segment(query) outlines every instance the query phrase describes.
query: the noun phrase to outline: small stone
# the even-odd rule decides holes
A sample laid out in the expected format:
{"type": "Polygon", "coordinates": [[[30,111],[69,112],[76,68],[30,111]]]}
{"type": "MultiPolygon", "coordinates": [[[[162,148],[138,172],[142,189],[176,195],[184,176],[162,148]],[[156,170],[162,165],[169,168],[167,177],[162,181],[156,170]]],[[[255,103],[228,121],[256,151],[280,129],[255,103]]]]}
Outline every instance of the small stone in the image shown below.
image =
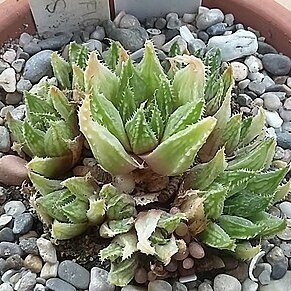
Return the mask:
{"type": "Polygon", "coordinates": [[[10,149],[10,137],[8,129],[4,126],[0,126],[0,152],[8,152],[10,149]]]}
{"type": "Polygon", "coordinates": [[[196,19],[196,25],[199,30],[204,30],[213,25],[224,21],[224,16],[223,12],[219,9],[210,9],[210,10],[199,13],[196,19]]]}
{"type": "Polygon", "coordinates": [[[27,53],[23,51],[20,51],[18,55],[19,60],[20,59],[23,59],[28,60],[30,57],[31,56],[27,53]]]}
{"type": "Polygon", "coordinates": [[[246,80],[243,80],[238,83],[238,87],[243,90],[244,89],[246,89],[251,81],[248,79],[244,79],[246,80]]]}
{"type": "Polygon", "coordinates": [[[38,238],[37,240],[37,244],[39,251],[40,256],[41,256],[44,261],[44,262],[48,262],[54,264],[57,262],[57,258],[56,251],[54,247],[50,241],[43,238],[38,238]]]}
{"type": "Polygon", "coordinates": [[[13,291],[14,290],[10,284],[8,283],[4,283],[0,285],[0,291],[13,291]]]}
{"type": "Polygon", "coordinates": [[[205,252],[203,248],[200,244],[195,242],[191,242],[189,246],[190,255],[194,258],[197,259],[201,259],[205,256],[205,252]]]}
{"type": "Polygon", "coordinates": [[[129,14],[127,14],[123,16],[120,21],[119,26],[121,28],[125,28],[140,27],[140,23],[138,19],[134,16],[129,14]]]}
{"type": "Polygon", "coordinates": [[[225,14],[224,21],[228,26],[232,26],[234,23],[234,15],[232,14],[225,14]]]}
{"type": "Polygon", "coordinates": [[[159,49],[161,49],[164,44],[165,44],[166,38],[164,34],[159,34],[161,35],[154,35],[152,38],[152,40],[156,48],[157,47],[159,49]]]}
{"type": "Polygon", "coordinates": [[[184,23],[193,23],[195,21],[196,15],[197,14],[184,13],[182,19],[184,23]]]}
{"type": "Polygon", "coordinates": [[[277,263],[272,266],[272,272],[271,277],[276,280],[281,279],[286,274],[288,267],[288,260],[287,258],[283,258],[285,259],[281,262],[277,263]]]}
{"type": "Polygon", "coordinates": [[[29,254],[25,259],[24,262],[24,266],[28,269],[35,273],[37,273],[41,272],[43,263],[42,262],[41,258],[38,256],[33,255],[29,254]]]}
{"type": "Polygon", "coordinates": [[[32,41],[28,43],[23,46],[23,48],[24,52],[25,52],[32,56],[33,55],[34,55],[41,51],[41,46],[37,43],[33,41],[32,41]]]}
{"type": "Polygon", "coordinates": [[[14,109],[13,109],[11,113],[12,113],[12,117],[15,119],[19,120],[23,120],[25,116],[26,112],[26,106],[27,105],[24,104],[20,105],[14,109]]]}
{"type": "Polygon", "coordinates": [[[285,149],[291,149],[291,133],[287,132],[282,132],[277,133],[277,142],[279,146],[285,149]]]}
{"type": "Polygon", "coordinates": [[[30,213],[23,213],[15,217],[13,229],[13,232],[16,234],[23,234],[28,232],[31,230],[33,223],[33,219],[30,213]]]}
{"type": "Polygon", "coordinates": [[[195,54],[196,51],[197,53],[197,50],[202,50],[206,48],[206,46],[204,42],[200,39],[195,39],[193,40],[188,44],[188,48],[190,52],[190,53],[195,54]]]}
{"type": "Polygon", "coordinates": [[[175,291],[188,291],[187,287],[183,284],[179,282],[174,282],[172,290],[175,291]]]}
{"type": "Polygon", "coordinates": [[[291,202],[287,201],[285,201],[281,203],[280,202],[279,207],[283,213],[287,218],[291,218],[291,202]]]}
{"type": "Polygon", "coordinates": [[[213,25],[208,28],[207,28],[206,32],[211,36],[215,36],[222,35],[225,33],[226,29],[226,24],[224,23],[218,23],[213,25]]]}
{"type": "Polygon", "coordinates": [[[265,42],[263,42],[259,41],[258,44],[258,53],[264,55],[270,53],[278,54],[276,53],[278,53],[276,49],[272,46],[265,42]]]}
{"type": "MultiPolygon", "coordinates": [[[[285,121],[287,122],[284,122],[282,126],[282,130],[285,131],[291,132],[291,122],[289,121],[285,121]]],[[[284,118],[280,115],[283,119],[284,121],[284,118]]],[[[290,113],[291,115],[291,112],[290,113]]]]}
{"type": "Polygon", "coordinates": [[[277,234],[278,238],[285,241],[290,241],[291,239],[291,228],[287,227],[289,228],[287,228],[283,231],[281,233],[277,234]]]}
{"type": "Polygon", "coordinates": [[[266,89],[274,85],[275,85],[275,83],[272,78],[267,75],[266,75],[262,81],[265,85],[266,89]]]}
{"type": "Polygon", "coordinates": [[[258,278],[261,284],[264,285],[268,285],[270,283],[271,279],[271,271],[267,270],[263,270],[259,276],[258,278]]]}
{"type": "Polygon", "coordinates": [[[247,78],[248,74],[248,69],[246,65],[240,62],[231,62],[231,66],[233,70],[233,76],[236,82],[237,81],[241,81],[247,78]]]}
{"type": "Polygon", "coordinates": [[[173,16],[167,19],[167,28],[171,30],[179,29],[181,25],[181,20],[177,17],[179,16],[173,16]]]}
{"type": "Polygon", "coordinates": [[[239,105],[243,107],[245,106],[250,107],[253,101],[251,97],[246,94],[239,94],[237,98],[237,101],[239,105]]]}
{"type": "Polygon", "coordinates": [[[87,289],[89,285],[90,279],[90,275],[88,271],[85,268],[74,262],[69,260],[65,260],[59,264],[58,272],[58,276],[65,281],[71,284],[77,288],[80,289],[87,289]]]}
{"type": "Polygon", "coordinates": [[[195,40],[194,36],[193,35],[187,26],[183,25],[185,26],[181,26],[180,29],[180,34],[183,39],[188,43],[190,43],[194,40],[195,40]]]}
{"type": "Polygon", "coordinates": [[[8,270],[4,272],[1,278],[2,281],[5,282],[9,282],[12,276],[13,276],[18,273],[17,270],[9,270],[8,268],[8,270]]]}
{"type": "MultiPolygon", "coordinates": [[[[7,227],[4,227],[2,230],[0,226],[1,231],[0,229],[0,242],[14,242],[15,237],[13,233],[11,228],[7,227]]],[[[0,219],[1,221],[1,217],[0,219]]]]}
{"type": "Polygon", "coordinates": [[[248,278],[243,282],[242,287],[242,291],[257,291],[259,286],[258,283],[257,283],[253,281],[248,278]]]}
{"type": "Polygon", "coordinates": [[[2,58],[4,61],[11,64],[16,58],[16,54],[15,50],[11,49],[9,49],[3,54],[2,58]]]}
{"type": "Polygon", "coordinates": [[[271,111],[275,111],[279,109],[282,104],[281,103],[280,99],[275,95],[269,92],[270,93],[264,93],[261,97],[264,101],[264,105],[267,110],[271,111]]]}
{"type": "Polygon", "coordinates": [[[37,83],[42,77],[46,76],[50,76],[52,71],[50,58],[53,51],[49,50],[44,50],[32,56],[26,63],[24,68],[23,77],[33,83],[37,83]]]}
{"type": "Polygon", "coordinates": [[[34,291],[46,291],[47,290],[45,286],[41,284],[36,284],[33,290],[34,291]]]}
{"type": "Polygon", "coordinates": [[[253,81],[249,83],[248,88],[252,91],[258,95],[262,95],[265,91],[266,88],[265,87],[264,83],[256,81],[253,81]]]}
{"type": "Polygon", "coordinates": [[[47,280],[46,285],[50,290],[55,291],[65,290],[68,291],[76,291],[76,288],[70,284],[58,278],[52,278],[47,280]]]}
{"type": "Polygon", "coordinates": [[[204,282],[200,284],[197,291],[213,291],[213,290],[212,286],[208,283],[206,282],[204,282]]]}
{"type": "Polygon", "coordinates": [[[95,267],[91,269],[91,278],[89,287],[89,291],[113,291],[115,290],[115,286],[111,285],[108,280],[108,272],[105,270],[98,267],[95,267]]]}
{"type": "Polygon", "coordinates": [[[5,102],[8,105],[15,105],[21,102],[22,98],[22,94],[18,93],[19,92],[15,92],[13,93],[9,93],[6,95],[5,102]]]}
{"type": "Polygon", "coordinates": [[[29,34],[25,32],[21,34],[19,38],[19,44],[22,48],[25,44],[27,44],[33,40],[33,36],[32,36],[29,34]]]}
{"type": "Polygon", "coordinates": [[[22,70],[26,61],[25,59],[18,59],[12,62],[12,66],[17,73],[20,73],[22,70]]]}
{"type": "Polygon", "coordinates": [[[155,23],[154,25],[155,27],[156,28],[161,30],[165,28],[167,24],[167,20],[164,18],[158,18],[155,23]]]}
{"type": "Polygon", "coordinates": [[[204,31],[199,31],[198,34],[198,38],[205,42],[207,42],[209,39],[209,35],[204,31]]]}
{"type": "Polygon", "coordinates": [[[104,41],[103,40],[105,37],[105,29],[101,26],[96,26],[95,30],[91,33],[90,37],[91,39],[95,39],[100,41],[104,41]]]}
{"type": "Polygon", "coordinates": [[[84,45],[88,48],[90,52],[91,52],[95,50],[100,51],[98,52],[102,53],[103,47],[102,42],[98,40],[93,39],[89,39],[86,43],[82,44],[84,45]]]}
{"type": "Polygon", "coordinates": [[[46,262],[43,266],[40,275],[40,277],[46,279],[53,278],[57,277],[57,273],[59,264],[58,260],[57,262],[53,264],[46,262]]]}
{"type": "Polygon", "coordinates": [[[285,257],[283,252],[281,248],[277,246],[275,246],[266,256],[267,261],[272,265],[274,265],[274,264],[282,261],[285,257]]]}
{"type": "Polygon", "coordinates": [[[23,255],[23,253],[21,249],[16,243],[6,242],[1,242],[0,245],[0,257],[7,258],[12,255],[17,255],[17,254],[21,256],[23,255]]]}
{"type": "MultiPolygon", "coordinates": [[[[283,121],[280,116],[277,112],[273,112],[271,111],[265,110],[265,114],[267,123],[272,127],[275,128],[280,128],[282,126],[283,122],[283,121]]],[[[281,146],[280,143],[279,146],[281,146]]]]}
{"type": "Polygon", "coordinates": [[[11,256],[6,259],[6,266],[8,269],[12,269],[17,270],[21,269],[23,265],[23,260],[20,255],[16,254],[11,256]]]}
{"type": "Polygon", "coordinates": [[[254,56],[250,56],[246,58],[244,62],[248,67],[250,72],[252,73],[256,73],[263,69],[263,65],[261,60],[258,58],[254,56]]]}
{"type": "Polygon", "coordinates": [[[36,278],[38,276],[34,273],[28,272],[18,281],[15,287],[16,290],[19,291],[31,291],[34,287],[36,284],[36,278]]]}
{"type": "Polygon", "coordinates": [[[7,93],[11,93],[15,92],[16,88],[16,74],[14,69],[12,68],[6,68],[0,75],[0,88],[3,88],[7,93]]]}
{"type": "Polygon", "coordinates": [[[1,58],[0,61],[0,75],[5,69],[10,68],[10,65],[6,62],[4,62],[1,58]]]}
{"type": "Polygon", "coordinates": [[[66,33],[59,33],[61,34],[45,39],[40,41],[39,44],[42,50],[56,50],[60,49],[64,46],[69,43],[72,37],[72,34],[66,33]]]}
{"type": "Polygon", "coordinates": [[[291,97],[290,97],[286,99],[284,103],[284,108],[288,110],[291,110],[291,97]]]}
{"type": "Polygon", "coordinates": [[[31,237],[29,238],[21,239],[19,243],[20,248],[22,249],[25,253],[34,255],[38,255],[39,253],[37,245],[37,238],[31,237]]]}
{"type": "MultiPolygon", "coordinates": [[[[263,76],[265,75],[259,72],[256,73],[250,73],[248,74],[248,78],[253,81],[262,82],[265,76],[263,76]]],[[[264,82],[263,85],[265,86],[264,82]]]]}
{"type": "Polygon", "coordinates": [[[25,91],[29,91],[32,87],[32,83],[28,80],[26,80],[22,78],[17,82],[16,88],[17,92],[22,93],[25,91]]]}
{"type": "Polygon", "coordinates": [[[161,280],[157,280],[150,282],[148,285],[148,291],[172,291],[172,287],[168,282],[161,280]]]}
{"type": "Polygon", "coordinates": [[[257,39],[255,34],[249,31],[241,30],[227,36],[215,36],[210,39],[208,43],[208,48],[220,48],[221,52],[222,61],[229,61],[246,56],[250,55],[256,52],[258,47],[257,39]]]}
{"type": "Polygon", "coordinates": [[[291,61],[289,57],[283,55],[275,54],[265,54],[262,59],[263,64],[265,69],[270,73],[277,76],[288,75],[291,69],[291,61]]]}
{"type": "Polygon", "coordinates": [[[177,37],[174,37],[171,41],[166,43],[166,44],[163,45],[162,50],[166,52],[169,52],[171,48],[174,43],[177,43],[180,48],[181,52],[184,52],[186,50],[187,46],[187,44],[185,40],[180,36],[175,36],[177,37]]]}
{"type": "Polygon", "coordinates": [[[14,217],[14,218],[23,213],[26,209],[24,205],[21,201],[12,201],[14,200],[7,202],[4,207],[5,212],[6,214],[11,216],[14,217]]]}
{"type": "Polygon", "coordinates": [[[241,291],[242,287],[239,281],[235,278],[231,276],[224,274],[219,274],[221,275],[217,275],[214,280],[214,291],[226,291],[224,290],[231,291],[241,291]]]}
{"type": "Polygon", "coordinates": [[[287,110],[283,107],[280,107],[279,109],[279,113],[282,119],[286,122],[287,122],[291,121],[291,110],[287,110]]]}

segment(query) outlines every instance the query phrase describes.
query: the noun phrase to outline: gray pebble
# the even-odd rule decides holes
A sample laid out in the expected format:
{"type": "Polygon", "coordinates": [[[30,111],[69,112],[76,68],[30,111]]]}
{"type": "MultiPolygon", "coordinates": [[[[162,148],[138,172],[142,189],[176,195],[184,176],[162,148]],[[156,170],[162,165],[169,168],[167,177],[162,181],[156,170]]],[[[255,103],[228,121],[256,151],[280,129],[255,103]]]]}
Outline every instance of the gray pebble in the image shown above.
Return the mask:
{"type": "MultiPolygon", "coordinates": [[[[277,112],[265,110],[265,114],[267,123],[272,127],[275,128],[280,128],[282,126],[283,122],[282,118],[280,116],[277,112]]],[[[280,146],[282,146],[279,143],[277,144],[280,146]]]]}
{"type": "Polygon", "coordinates": [[[30,55],[26,52],[23,51],[19,53],[18,56],[19,59],[23,59],[28,60],[30,57],[30,55]]]}
{"type": "Polygon", "coordinates": [[[229,275],[223,274],[219,274],[221,275],[217,275],[214,280],[214,291],[226,291],[224,290],[233,291],[241,291],[241,287],[242,289],[240,282],[235,278],[229,275]]]}
{"type": "Polygon", "coordinates": [[[10,141],[10,137],[8,129],[4,126],[0,126],[0,152],[5,152],[5,153],[9,151],[10,149],[10,145],[11,145],[10,141]]]}
{"type": "Polygon", "coordinates": [[[115,290],[115,286],[111,285],[108,281],[108,272],[105,270],[98,267],[95,267],[91,269],[91,278],[89,287],[89,291],[113,291],[115,290]]]}
{"type": "Polygon", "coordinates": [[[91,53],[92,51],[96,50],[100,52],[101,54],[102,52],[102,42],[98,40],[93,39],[89,39],[86,43],[82,44],[85,45],[91,53]]]}
{"type": "Polygon", "coordinates": [[[17,92],[22,93],[25,91],[29,91],[32,87],[32,83],[28,80],[24,79],[20,79],[17,83],[16,87],[17,91],[17,92]]]}
{"type": "Polygon", "coordinates": [[[284,259],[282,262],[276,263],[272,266],[272,271],[271,275],[272,279],[276,280],[280,279],[286,274],[288,267],[288,260],[289,259],[285,258],[284,259]]]}
{"type": "Polygon", "coordinates": [[[25,59],[18,59],[12,62],[12,66],[17,73],[20,73],[22,70],[25,63],[25,59]]]}
{"type": "Polygon", "coordinates": [[[16,254],[11,256],[6,259],[6,265],[8,269],[12,269],[17,270],[21,269],[23,265],[23,259],[19,256],[21,255],[16,254]]]}
{"type": "Polygon", "coordinates": [[[172,291],[172,287],[168,282],[161,280],[154,280],[156,281],[151,281],[148,285],[148,291],[172,291]]]}
{"type": "Polygon", "coordinates": [[[223,12],[219,9],[211,9],[207,11],[204,11],[197,16],[196,21],[196,25],[198,29],[203,30],[204,30],[213,25],[224,21],[224,16],[223,12]]]}
{"type": "Polygon", "coordinates": [[[177,17],[170,17],[167,22],[167,28],[171,30],[179,29],[181,25],[181,22],[179,18],[177,17]]]}
{"type": "Polygon", "coordinates": [[[264,105],[267,110],[274,111],[278,110],[282,105],[280,99],[275,95],[271,93],[264,93],[261,97],[264,101],[264,105]]]}
{"type": "Polygon", "coordinates": [[[248,278],[243,282],[242,287],[242,291],[257,291],[259,286],[258,283],[257,283],[253,281],[248,278]]]}
{"type": "Polygon", "coordinates": [[[198,288],[198,291],[213,291],[213,290],[212,286],[208,283],[206,282],[204,282],[200,284],[198,288]]]}
{"type": "Polygon", "coordinates": [[[23,48],[24,52],[25,52],[32,56],[33,55],[41,51],[41,48],[39,44],[32,41],[28,43],[23,46],[23,48]]]}
{"type": "Polygon", "coordinates": [[[289,57],[283,55],[275,54],[265,54],[262,59],[263,64],[265,69],[270,73],[274,75],[288,75],[291,69],[291,61],[289,57]]]}
{"type": "Polygon", "coordinates": [[[23,213],[26,209],[24,205],[21,201],[10,201],[6,203],[4,207],[5,213],[8,215],[10,215],[15,218],[17,216],[23,213]]]}
{"type": "Polygon", "coordinates": [[[291,218],[291,202],[287,201],[285,201],[281,203],[280,202],[279,207],[283,213],[287,218],[291,218]]]}
{"type": "Polygon", "coordinates": [[[26,108],[25,104],[21,104],[23,105],[20,105],[14,109],[13,109],[11,113],[12,113],[13,118],[19,120],[23,120],[25,116],[26,112],[26,108]]]}
{"type": "Polygon", "coordinates": [[[21,256],[23,255],[23,251],[21,249],[16,243],[6,242],[1,242],[0,245],[0,257],[7,258],[12,255],[13,255],[17,254],[21,256]]]}
{"type": "Polygon", "coordinates": [[[279,146],[285,149],[291,149],[291,133],[287,132],[285,132],[279,133],[281,132],[277,133],[277,142],[279,146]]]}
{"type": "Polygon", "coordinates": [[[39,253],[37,245],[37,238],[32,237],[30,238],[21,239],[19,243],[20,248],[26,253],[29,254],[35,255],[39,255],[39,253]]]}
{"type": "Polygon", "coordinates": [[[266,89],[264,83],[256,81],[253,81],[249,83],[248,88],[252,91],[258,95],[262,95],[265,91],[266,89]]]}
{"type": "Polygon", "coordinates": [[[19,92],[15,92],[13,93],[8,93],[6,96],[5,101],[7,105],[15,105],[19,103],[22,99],[22,94],[18,93],[19,92]]]}
{"type": "Polygon", "coordinates": [[[33,36],[32,36],[29,34],[25,32],[21,34],[19,38],[19,45],[22,47],[27,44],[33,40],[33,36]]]}
{"type": "Polygon", "coordinates": [[[11,105],[7,105],[9,106],[2,107],[0,111],[0,117],[5,118],[7,113],[8,112],[12,112],[14,108],[15,107],[11,105]]]}
{"type": "Polygon", "coordinates": [[[91,39],[95,39],[101,41],[105,38],[105,29],[101,26],[97,26],[93,32],[91,33],[90,37],[91,39]]]}
{"type": "Polygon", "coordinates": [[[244,89],[246,89],[251,81],[248,79],[244,79],[246,80],[243,80],[238,83],[238,87],[243,90],[244,89]]]}
{"type": "Polygon", "coordinates": [[[232,26],[234,23],[234,15],[232,14],[225,14],[224,21],[228,26],[232,26]]]}
{"type": "Polygon", "coordinates": [[[271,275],[269,271],[268,270],[264,270],[259,276],[258,278],[261,284],[264,285],[268,285],[270,283],[271,279],[270,275],[271,277],[271,275]]]}
{"type": "Polygon", "coordinates": [[[0,242],[14,242],[15,237],[11,228],[7,227],[4,227],[4,228],[0,230],[0,242]]]}
{"type": "Polygon", "coordinates": [[[76,291],[76,288],[70,284],[58,278],[52,278],[47,280],[46,285],[50,290],[55,291],[65,290],[68,291],[76,291]]]}
{"type": "Polygon", "coordinates": [[[31,230],[31,229],[33,225],[33,218],[31,214],[29,213],[24,213],[15,217],[13,229],[13,233],[16,234],[24,234],[31,230]]]}
{"type": "Polygon", "coordinates": [[[57,277],[58,268],[59,264],[58,260],[57,262],[53,264],[46,262],[43,266],[40,274],[41,278],[46,279],[53,278],[57,277]]]}
{"type": "Polygon", "coordinates": [[[189,52],[193,54],[198,50],[203,49],[207,48],[206,47],[205,43],[202,40],[198,39],[193,39],[188,45],[189,52]]]}
{"type": "Polygon", "coordinates": [[[43,238],[38,238],[37,240],[37,244],[39,251],[40,256],[41,256],[44,261],[44,262],[48,262],[54,264],[57,262],[57,258],[56,251],[54,247],[50,241],[43,238]]]}
{"type": "Polygon", "coordinates": [[[158,18],[155,23],[154,25],[156,26],[154,27],[161,30],[165,28],[167,24],[167,22],[165,18],[158,18]]]}
{"type": "Polygon", "coordinates": [[[89,285],[90,279],[90,275],[88,271],[85,268],[74,262],[69,260],[65,260],[59,264],[58,272],[58,276],[65,281],[68,282],[74,286],[79,289],[87,289],[89,285]]]}
{"type": "Polygon", "coordinates": [[[205,42],[207,42],[209,39],[209,35],[204,31],[199,31],[198,34],[198,38],[205,42]]]}
{"type": "Polygon", "coordinates": [[[36,284],[36,279],[37,275],[34,273],[28,272],[18,281],[15,287],[16,290],[19,291],[31,291],[34,287],[36,284]]]}
{"type": "Polygon", "coordinates": [[[45,286],[41,284],[36,284],[33,290],[34,291],[47,291],[47,290],[45,286]]]}
{"type": "MultiPolygon", "coordinates": [[[[291,132],[291,122],[289,121],[285,122],[284,122],[282,126],[282,130],[284,131],[291,132]]],[[[290,111],[290,116],[291,116],[291,112],[290,111]]],[[[282,116],[281,117],[284,119],[282,116]]],[[[290,118],[291,121],[291,117],[290,118]]]]}
{"type": "Polygon", "coordinates": [[[284,103],[284,108],[288,110],[291,110],[291,97],[289,98],[287,98],[284,103]]]}
{"type": "Polygon", "coordinates": [[[23,75],[24,79],[30,80],[32,83],[36,83],[43,77],[47,75],[50,76],[52,68],[51,67],[51,62],[50,58],[53,51],[49,50],[44,50],[34,55],[26,62],[23,75]]]}
{"type": "Polygon", "coordinates": [[[39,44],[42,50],[56,50],[60,49],[64,46],[69,43],[72,37],[72,34],[66,33],[60,33],[59,35],[48,38],[40,41],[39,44]]]}
{"type": "Polygon", "coordinates": [[[262,82],[265,84],[266,89],[267,89],[272,86],[276,84],[275,83],[272,78],[267,75],[266,75],[263,80],[262,82]]]}
{"type": "Polygon", "coordinates": [[[2,59],[6,62],[12,64],[12,63],[16,58],[16,54],[15,50],[11,49],[7,49],[9,50],[6,50],[2,56],[2,59]]]}
{"type": "Polygon", "coordinates": [[[171,290],[176,291],[188,291],[187,287],[183,284],[179,282],[174,282],[173,287],[173,289],[171,290]]]}
{"type": "Polygon", "coordinates": [[[139,27],[141,26],[139,21],[135,16],[128,14],[127,14],[123,16],[120,21],[119,26],[121,28],[126,28],[139,27]]]}
{"type": "Polygon", "coordinates": [[[222,35],[225,33],[226,29],[226,24],[224,23],[218,23],[213,25],[208,28],[207,28],[206,32],[211,36],[215,36],[222,35]]]}
{"type": "Polygon", "coordinates": [[[239,94],[237,98],[237,102],[238,102],[240,106],[245,106],[250,107],[252,103],[252,98],[246,94],[239,94]]]}
{"type": "Polygon", "coordinates": [[[8,68],[10,68],[10,65],[6,62],[4,60],[0,59],[0,74],[5,70],[8,68]]]}

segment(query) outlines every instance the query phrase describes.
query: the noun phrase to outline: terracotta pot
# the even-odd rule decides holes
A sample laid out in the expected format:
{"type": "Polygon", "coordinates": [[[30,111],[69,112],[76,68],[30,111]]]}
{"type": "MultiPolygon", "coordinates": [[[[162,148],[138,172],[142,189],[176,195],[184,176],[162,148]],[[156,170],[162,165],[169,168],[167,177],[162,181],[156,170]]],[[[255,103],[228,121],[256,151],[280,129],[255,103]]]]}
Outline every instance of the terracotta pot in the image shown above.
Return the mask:
{"type": "Polygon", "coordinates": [[[218,7],[226,13],[233,13],[236,20],[261,32],[262,36],[266,37],[266,42],[273,45],[277,50],[291,57],[291,11],[290,11],[273,0],[203,0],[203,5],[209,7],[218,7]]]}
{"type": "MultiPolygon", "coordinates": [[[[291,12],[273,0],[203,0],[203,5],[211,7],[217,7],[221,9],[226,13],[230,12],[234,14],[237,20],[260,31],[266,38],[268,42],[274,46],[278,51],[282,52],[291,57],[291,12]]],[[[9,39],[17,37],[21,33],[25,31],[30,32],[35,32],[36,30],[34,22],[29,7],[28,0],[5,0],[0,6],[0,44],[9,39]]],[[[113,6],[111,6],[111,10],[113,10],[113,6]]],[[[114,1],[108,0],[112,3],[114,1]]]]}
{"type": "Polygon", "coordinates": [[[5,41],[11,38],[15,38],[19,36],[23,32],[32,33],[36,31],[35,25],[32,16],[29,5],[27,0],[6,0],[3,2],[0,1],[0,45],[5,41]]]}

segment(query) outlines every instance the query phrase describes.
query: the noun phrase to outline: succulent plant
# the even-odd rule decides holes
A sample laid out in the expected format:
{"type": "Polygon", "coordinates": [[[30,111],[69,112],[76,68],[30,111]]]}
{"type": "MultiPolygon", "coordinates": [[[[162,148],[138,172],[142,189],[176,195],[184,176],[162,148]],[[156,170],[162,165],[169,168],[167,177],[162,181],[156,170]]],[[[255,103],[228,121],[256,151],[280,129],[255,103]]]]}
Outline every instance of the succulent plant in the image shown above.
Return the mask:
{"type": "MultiPolygon", "coordinates": [[[[34,200],[35,207],[45,222],[52,225],[52,234],[57,239],[68,239],[80,234],[90,226],[98,226],[100,236],[111,240],[109,245],[100,252],[101,259],[111,261],[110,282],[119,286],[125,286],[133,279],[140,257],[144,255],[165,265],[169,264],[173,255],[184,250],[186,246],[183,235],[179,236],[176,231],[181,225],[186,226],[186,232],[211,247],[231,251],[241,259],[248,259],[260,251],[260,246],[251,244],[249,239],[272,235],[284,229],[286,225],[285,221],[267,213],[268,208],[275,202],[283,198],[289,191],[290,183],[281,184],[289,167],[271,168],[275,147],[275,140],[267,136],[264,130],[265,120],[263,110],[259,109],[255,117],[243,118],[242,114],[231,115],[232,72],[230,67],[221,72],[219,52],[208,52],[204,58],[205,66],[200,59],[193,56],[179,56],[176,47],[172,48],[167,70],[163,68],[156,56],[152,42],[145,43],[144,57],[139,64],[134,64],[124,49],[113,41],[103,64],[94,51],[89,56],[88,49],[74,43],[70,44],[68,62],[54,52],[52,56],[52,65],[58,85],[63,91],[46,83],[38,87],[36,92],[26,93],[27,119],[23,122],[14,120],[8,115],[9,125],[14,136],[27,154],[38,157],[29,162],[31,180],[40,194],[34,200]],[[135,177],[149,169],[159,176],[174,176],[183,174],[183,184],[172,206],[177,210],[174,214],[156,208],[136,208],[134,197],[109,184],[101,186],[89,175],[82,177],[73,177],[62,181],[45,178],[60,175],[73,166],[80,154],[81,140],[78,127],[83,134],[94,156],[102,168],[114,176],[135,177]],[[67,162],[58,162],[69,154],[75,158],[67,162]],[[80,105],[77,119],[75,108],[71,100],[80,105]],[[27,130],[32,128],[33,135],[27,130]]],[[[130,181],[126,188],[134,188],[130,181]]],[[[164,209],[170,209],[169,203],[164,209]]]]}

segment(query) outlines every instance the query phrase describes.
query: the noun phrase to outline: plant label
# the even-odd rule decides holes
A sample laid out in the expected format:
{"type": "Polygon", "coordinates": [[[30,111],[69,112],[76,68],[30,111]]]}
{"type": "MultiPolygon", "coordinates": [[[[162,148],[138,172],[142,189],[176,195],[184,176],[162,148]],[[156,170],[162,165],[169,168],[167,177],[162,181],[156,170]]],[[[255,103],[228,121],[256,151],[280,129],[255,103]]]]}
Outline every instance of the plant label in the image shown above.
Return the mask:
{"type": "Polygon", "coordinates": [[[70,32],[75,31],[81,28],[81,29],[91,25],[97,25],[102,21],[110,18],[109,0],[29,0],[29,1],[38,31],[41,34],[48,31],[59,32],[70,32]]]}
{"type": "Polygon", "coordinates": [[[127,13],[131,14],[142,20],[146,19],[145,18],[154,16],[158,17],[162,17],[166,14],[170,12],[176,12],[180,15],[183,15],[185,13],[197,13],[198,9],[201,4],[201,0],[181,0],[183,1],[175,0],[115,0],[115,5],[116,13],[117,13],[123,10],[127,13]]]}

